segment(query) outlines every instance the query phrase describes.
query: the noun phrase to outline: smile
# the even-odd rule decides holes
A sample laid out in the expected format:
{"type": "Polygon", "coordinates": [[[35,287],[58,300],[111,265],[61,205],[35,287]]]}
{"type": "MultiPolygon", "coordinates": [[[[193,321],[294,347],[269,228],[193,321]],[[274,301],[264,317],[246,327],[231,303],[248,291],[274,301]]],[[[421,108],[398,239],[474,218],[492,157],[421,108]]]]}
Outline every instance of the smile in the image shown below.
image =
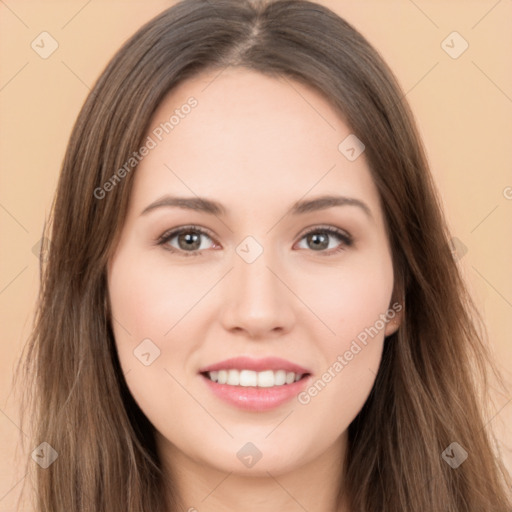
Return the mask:
{"type": "Polygon", "coordinates": [[[206,377],[212,381],[221,384],[226,384],[232,386],[271,388],[269,387],[289,385],[300,380],[306,374],[301,374],[284,370],[276,370],[278,371],[269,370],[258,372],[246,369],[242,370],[233,369],[205,372],[206,377]]]}
{"type": "Polygon", "coordinates": [[[246,411],[263,412],[278,408],[289,402],[305,389],[312,379],[312,371],[298,364],[282,358],[272,357],[257,359],[250,357],[239,356],[219,362],[199,369],[199,375],[206,386],[205,391],[212,394],[226,404],[246,411]]]}

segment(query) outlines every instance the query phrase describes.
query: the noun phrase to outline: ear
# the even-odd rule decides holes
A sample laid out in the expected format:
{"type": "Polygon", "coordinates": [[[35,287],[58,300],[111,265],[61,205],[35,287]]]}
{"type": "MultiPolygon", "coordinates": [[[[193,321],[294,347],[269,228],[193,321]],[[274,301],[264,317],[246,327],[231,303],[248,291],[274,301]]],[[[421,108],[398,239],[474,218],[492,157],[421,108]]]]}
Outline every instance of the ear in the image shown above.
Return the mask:
{"type": "Polygon", "coordinates": [[[397,331],[404,319],[405,303],[405,298],[406,280],[401,272],[396,272],[391,300],[386,314],[387,318],[385,329],[385,338],[393,334],[397,331]]]}
{"type": "Polygon", "coordinates": [[[394,306],[398,305],[398,307],[390,307],[389,311],[395,313],[393,317],[388,314],[389,319],[386,324],[385,331],[385,338],[393,334],[397,331],[401,324],[403,319],[404,313],[404,309],[403,305],[397,302],[392,303],[394,306]]]}

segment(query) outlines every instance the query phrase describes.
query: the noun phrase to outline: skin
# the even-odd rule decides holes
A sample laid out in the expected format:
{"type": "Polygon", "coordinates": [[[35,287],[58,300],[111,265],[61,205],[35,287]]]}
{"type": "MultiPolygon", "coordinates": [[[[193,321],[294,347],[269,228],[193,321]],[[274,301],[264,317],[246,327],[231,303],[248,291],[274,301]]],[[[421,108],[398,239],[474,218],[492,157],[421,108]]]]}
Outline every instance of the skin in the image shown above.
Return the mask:
{"type": "Polygon", "coordinates": [[[285,78],[273,78],[238,67],[206,73],[183,83],[168,94],[155,113],[149,133],[193,95],[199,103],[139,164],[121,237],[107,272],[117,350],[130,392],[156,429],[158,447],[166,468],[176,483],[185,510],[205,512],[282,510],[348,511],[344,503],[337,510],[335,500],[342,474],[348,426],[362,408],[372,388],[379,367],[385,337],[398,329],[400,315],[386,325],[306,406],[294,399],[269,412],[242,411],[214,396],[198,373],[199,368],[239,355],[282,357],[310,369],[316,381],[350,347],[353,340],[391,307],[394,282],[391,254],[379,199],[364,153],[351,163],[337,148],[351,131],[326,100],[313,89],[285,78]],[[209,198],[222,203],[229,213],[224,216],[172,207],[159,207],[141,215],[146,207],[166,195],[209,198]],[[364,201],[371,214],[357,206],[345,205],[294,216],[285,214],[296,201],[333,193],[364,201]],[[202,236],[198,256],[185,256],[186,243],[175,237],[166,244],[181,252],[173,253],[156,241],[168,230],[193,224],[210,231],[213,237],[202,236]],[[249,234],[263,247],[263,254],[249,264],[236,253],[236,248],[249,234]],[[147,337],[160,349],[160,356],[147,367],[134,356],[133,350],[147,337]],[[236,454],[248,441],[254,444],[264,456],[250,469],[240,462],[236,454]],[[317,226],[330,245],[319,251],[303,232],[317,226]],[[320,230],[329,225],[352,235],[352,246],[320,230]]]}

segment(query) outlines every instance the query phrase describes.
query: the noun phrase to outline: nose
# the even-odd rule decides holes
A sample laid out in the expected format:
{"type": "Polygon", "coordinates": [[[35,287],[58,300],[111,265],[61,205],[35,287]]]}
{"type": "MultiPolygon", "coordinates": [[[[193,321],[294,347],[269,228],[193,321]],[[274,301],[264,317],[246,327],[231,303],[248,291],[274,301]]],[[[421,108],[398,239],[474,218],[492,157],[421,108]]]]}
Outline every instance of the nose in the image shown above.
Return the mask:
{"type": "Polygon", "coordinates": [[[233,332],[243,332],[248,337],[256,339],[265,339],[282,335],[291,329],[296,319],[294,307],[294,295],[287,286],[286,277],[280,270],[275,261],[271,262],[266,250],[255,260],[250,264],[235,254],[234,267],[225,283],[226,290],[220,316],[224,329],[233,332]]]}

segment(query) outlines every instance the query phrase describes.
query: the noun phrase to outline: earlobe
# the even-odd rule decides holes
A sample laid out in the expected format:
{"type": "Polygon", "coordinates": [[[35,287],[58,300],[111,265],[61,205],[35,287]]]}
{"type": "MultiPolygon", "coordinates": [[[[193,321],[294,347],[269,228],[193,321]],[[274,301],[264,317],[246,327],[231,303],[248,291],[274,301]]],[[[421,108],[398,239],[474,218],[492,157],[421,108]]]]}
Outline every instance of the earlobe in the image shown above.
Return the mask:
{"type": "Polygon", "coordinates": [[[397,332],[403,321],[405,309],[405,280],[402,273],[399,271],[395,278],[392,296],[388,311],[386,314],[388,318],[385,328],[385,338],[397,332]]]}
{"type": "Polygon", "coordinates": [[[402,309],[398,312],[396,312],[395,316],[389,320],[386,324],[385,331],[385,337],[389,336],[395,333],[399,328],[402,321],[403,313],[403,309],[402,309]]]}

